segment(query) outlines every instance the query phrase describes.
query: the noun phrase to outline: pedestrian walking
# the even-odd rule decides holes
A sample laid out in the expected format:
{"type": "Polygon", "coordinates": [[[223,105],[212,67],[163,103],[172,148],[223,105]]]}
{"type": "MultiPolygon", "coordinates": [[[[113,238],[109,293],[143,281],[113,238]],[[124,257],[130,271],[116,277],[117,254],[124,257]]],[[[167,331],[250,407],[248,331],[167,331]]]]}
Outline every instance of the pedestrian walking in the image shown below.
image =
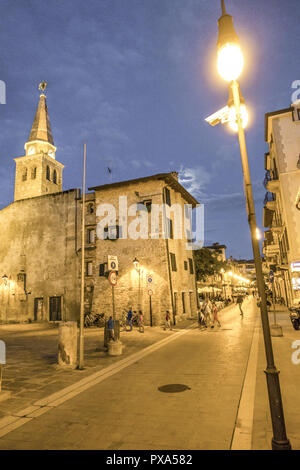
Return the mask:
{"type": "Polygon", "coordinates": [[[214,328],[215,321],[217,323],[218,327],[221,327],[220,320],[219,322],[218,315],[218,308],[216,304],[214,302],[212,305],[212,323],[211,328],[214,328]]]}
{"type": "Polygon", "coordinates": [[[198,319],[199,327],[202,327],[207,328],[205,321],[204,315],[201,310],[198,310],[198,319]]]}
{"type": "Polygon", "coordinates": [[[143,314],[141,310],[140,309],[138,316],[138,324],[139,332],[144,333],[144,323],[143,314]]]}
{"type": "Polygon", "coordinates": [[[171,331],[172,330],[171,323],[171,319],[169,311],[167,309],[166,314],[165,321],[165,325],[164,329],[165,331],[168,327],[171,331]]]}
{"type": "Polygon", "coordinates": [[[206,299],[203,306],[203,313],[206,326],[209,326],[211,322],[211,303],[209,299],[206,299]]]}
{"type": "Polygon", "coordinates": [[[107,326],[108,334],[108,339],[109,341],[113,340],[114,342],[114,322],[112,318],[112,316],[110,316],[108,322],[107,326]]]}
{"type": "Polygon", "coordinates": [[[127,324],[128,324],[130,329],[128,330],[131,331],[132,331],[133,327],[132,318],[133,320],[133,314],[131,309],[129,309],[127,316],[127,324]]]}
{"type": "Polygon", "coordinates": [[[242,309],[243,297],[244,296],[239,295],[237,298],[237,303],[239,307],[240,311],[240,315],[243,317],[244,314],[242,309]]]}

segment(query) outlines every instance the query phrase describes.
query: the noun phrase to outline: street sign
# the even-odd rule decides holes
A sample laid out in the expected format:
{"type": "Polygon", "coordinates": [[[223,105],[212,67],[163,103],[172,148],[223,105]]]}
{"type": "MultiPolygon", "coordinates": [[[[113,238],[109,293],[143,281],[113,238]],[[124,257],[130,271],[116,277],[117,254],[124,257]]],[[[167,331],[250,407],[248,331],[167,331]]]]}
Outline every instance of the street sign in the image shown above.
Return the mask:
{"type": "Polygon", "coordinates": [[[151,274],[150,273],[147,277],[147,281],[150,285],[152,283],[153,279],[151,274]]]}
{"type": "Polygon", "coordinates": [[[108,255],[108,271],[118,271],[118,257],[116,256],[108,255]]]}
{"type": "Polygon", "coordinates": [[[148,289],[148,293],[150,297],[151,296],[153,295],[153,290],[152,289],[148,289]]]}
{"type": "Polygon", "coordinates": [[[112,286],[115,286],[117,283],[117,275],[116,271],[110,271],[108,278],[109,281],[112,286]]]}

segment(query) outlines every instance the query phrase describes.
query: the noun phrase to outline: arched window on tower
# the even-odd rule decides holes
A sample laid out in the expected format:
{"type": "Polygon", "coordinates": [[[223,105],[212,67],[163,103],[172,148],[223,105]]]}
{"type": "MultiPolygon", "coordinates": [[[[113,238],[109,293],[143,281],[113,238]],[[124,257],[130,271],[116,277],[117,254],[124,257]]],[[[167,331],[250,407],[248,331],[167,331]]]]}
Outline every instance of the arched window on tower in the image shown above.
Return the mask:
{"type": "Polygon", "coordinates": [[[46,179],[50,181],[50,170],[49,166],[47,166],[46,171],[46,179]]]}
{"type": "Polygon", "coordinates": [[[57,173],[55,169],[53,172],[53,183],[57,184],[57,173]]]}
{"type": "Polygon", "coordinates": [[[31,179],[35,179],[36,178],[37,168],[35,167],[31,169],[31,179]]]}
{"type": "Polygon", "coordinates": [[[24,168],[22,175],[22,181],[26,181],[27,179],[27,168],[24,168]]]}

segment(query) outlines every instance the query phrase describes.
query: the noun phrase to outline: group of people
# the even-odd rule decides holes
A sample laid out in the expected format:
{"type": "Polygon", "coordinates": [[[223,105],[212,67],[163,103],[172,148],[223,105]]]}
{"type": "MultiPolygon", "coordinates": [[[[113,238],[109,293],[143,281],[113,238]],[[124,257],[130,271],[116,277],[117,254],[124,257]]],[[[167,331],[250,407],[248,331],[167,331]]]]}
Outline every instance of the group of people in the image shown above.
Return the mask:
{"type": "Polygon", "coordinates": [[[198,311],[198,321],[200,326],[204,326],[206,328],[211,327],[209,328],[214,328],[215,324],[216,323],[218,327],[222,327],[218,317],[218,308],[215,302],[214,301],[212,302],[208,299],[206,299],[203,304],[201,310],[198,311]]]}
{"type": "MultiPolygon", "coordinates": [[[[125,326],[127,331],[132,331],[133,329],[133,323],[134,313],[136,313],[137,312],[132,312],[131,307],[128,311],[126,318],[126,322],[125,326]],[[129,326],[129,330],[127,330],[127,326],[129,326]]],[[[114,332],[114,321],[112,317],[113,316],[110,316],[107,323],[107,327],[109,340],[113,340],[115,339],[114,332]]],[[[142,311],[140,310],[137,317],[138,321],[138,326],[139,332],[144,333],[144,320],[142,311]]]]}
{"type": "Polygon", "coordinates": [[[126,321],[126,326],[129,326],[129,331],[132,331],[133,329],[133,320],[136,316],[137,315],[137,319],[139,332],[145,333],[144,332],[144,319],[143,314],[141,310],[139,310],[138,314],[136,314],[136,311],[132,312],[131,307],[128,311],[126,321]]]}

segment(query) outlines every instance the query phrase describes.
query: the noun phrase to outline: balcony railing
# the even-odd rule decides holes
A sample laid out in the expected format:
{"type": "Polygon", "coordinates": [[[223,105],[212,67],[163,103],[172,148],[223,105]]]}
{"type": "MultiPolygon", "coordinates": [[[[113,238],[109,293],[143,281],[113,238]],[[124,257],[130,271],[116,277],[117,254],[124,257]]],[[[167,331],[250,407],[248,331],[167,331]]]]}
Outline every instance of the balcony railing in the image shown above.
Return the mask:
{"type": "Polygon", "coordinates": [[[265,174],[265,177],[263,181],[263,185],[267,190],[267,184],[271,179],[271,175],[269,170],[267,170],[265,174]]]}
{"type": "Polygon", "coordinates": [[[268,202],[272,202],[276,200],[274,194],[269,192],[268,190],[265,195],[264,201],[263,202],[265,206],[268,202]]]}

